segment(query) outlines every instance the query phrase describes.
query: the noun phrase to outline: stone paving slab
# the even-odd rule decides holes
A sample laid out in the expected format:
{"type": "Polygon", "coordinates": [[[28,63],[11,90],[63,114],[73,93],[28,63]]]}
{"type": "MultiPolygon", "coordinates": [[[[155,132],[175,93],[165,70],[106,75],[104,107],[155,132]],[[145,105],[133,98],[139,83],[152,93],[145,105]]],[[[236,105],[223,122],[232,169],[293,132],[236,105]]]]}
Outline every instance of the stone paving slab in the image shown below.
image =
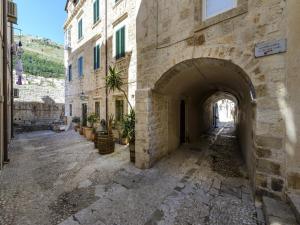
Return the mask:
{"type": "Polygon", "coordinates": [[[279,200],[272,199],[268,197],[263,197],[263,206],[265,214],[267,225],[298,225],[298,224],[294,215],[290,207],[285,203],[279,200]]]}
{"type": "MultiPolygon", "coordinates": [[[[211,225],[265,225],[258,216],[260,212],[255,206],[250,187],[247,177],[231,177],[230,174],[245,174],[234,172],[241,167],[230,168],[230,172],[215,170],[211,160],[215,147],[210,148],[213,143],[211,138],[204,138],[198,143],[192,146],[184,146],[156,164],[154,168],[146,170],[140,170],[134,167],[129,161],[129,152],[127,147],[118,146],[114,154],[106,156],[100,156],[94,148],[92,143],[87,141],[72,130],[61,134],[39,132],[18,136],[14,142],[13,150],[10,154],[11,162],[0,174],[0,224],[11,225],[53,225],[57,224],[66,225],[152,225],[211,225]]],[[[223,147],[235,154],[234,142],[228,141],[223,147]]]]}

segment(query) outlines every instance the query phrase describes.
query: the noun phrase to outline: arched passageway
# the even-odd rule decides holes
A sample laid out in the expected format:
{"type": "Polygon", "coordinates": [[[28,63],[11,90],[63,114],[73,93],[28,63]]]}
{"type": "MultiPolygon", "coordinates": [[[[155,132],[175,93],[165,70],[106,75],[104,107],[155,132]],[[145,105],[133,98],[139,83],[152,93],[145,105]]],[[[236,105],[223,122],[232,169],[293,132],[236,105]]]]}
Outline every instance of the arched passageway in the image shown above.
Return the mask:
{"type": "Polygon", "coordinates": [[[159,149],[159,144],[164,147],[153,153],[153,159],[158,158],[167,153],[177,148],[184,143],[196,143],[202,135],[212,132],[217,129],[224,128],[230,128],[228,132],[234,132],[234,136],[236,135],[238,143],[245,161],[248,168],[249,173],[253,178],[254,170],[253,135],[254,108],[252,103],[255,97],[255,91],[249,78],[245,72],[239,67],[229,61],[209,58],[201,58],[184,61],[178,64],[162,75],[160,79],[156,82],[153,92],[153,105],[158,107],[153,107],[153,119],[158,120],[161,124],[161,131],[156,141],[158,147],[155,149],[159,149]]]}

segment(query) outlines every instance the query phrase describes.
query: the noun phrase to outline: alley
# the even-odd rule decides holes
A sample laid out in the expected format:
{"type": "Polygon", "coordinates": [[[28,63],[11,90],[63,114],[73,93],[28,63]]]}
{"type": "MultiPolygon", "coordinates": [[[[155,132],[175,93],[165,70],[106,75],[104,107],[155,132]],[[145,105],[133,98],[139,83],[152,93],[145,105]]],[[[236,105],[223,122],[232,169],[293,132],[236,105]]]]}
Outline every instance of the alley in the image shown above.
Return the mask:
{"type": "Polygon", "coordinates": [[[215,135],[204,135],[197,144],[186,144],[176,151],[156,164],[154,168],[147,170],[139,170],[129,163],[129,153],[126,147],[117,145],[117,150],[114,154],[106,156],[100,156],[94,148],[92,143],[85,140],[80,136],[72,131],[62,133],[42,132],[36,132],[19,135],[14,141],[11,156],[11,163],[0,174],[0,225],[52,225],[56,224],[67,225],[97,225],[149,225],[153,224],[170,225],[200,224],[207,225],[217,224],[240,225],[244,224],[251,225],[264,224],[261,210],[255,207],[245,170],[237,146],[236,141],[230,129],[225,127],[217,131],[215,135]]]}

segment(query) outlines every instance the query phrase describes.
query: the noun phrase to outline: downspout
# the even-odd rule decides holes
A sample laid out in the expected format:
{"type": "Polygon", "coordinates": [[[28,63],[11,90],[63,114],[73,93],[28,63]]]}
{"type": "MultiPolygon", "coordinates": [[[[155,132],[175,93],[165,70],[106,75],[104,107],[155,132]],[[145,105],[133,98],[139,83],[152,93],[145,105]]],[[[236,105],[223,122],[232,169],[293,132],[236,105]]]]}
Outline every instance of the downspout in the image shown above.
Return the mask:
{"type": "MultiPolygon", "coordinates": [[[[14,136],[14,132],[13,119],[14,118],[13,115],[14,98],[14,93],[13,95],[14,91],[13,76],[13,54],[10,54],[11,58],[11,72],[10,76],[11,74],[10,80],[11,78],[11,129],[10,127],[11,131],[11,138],[15,137],[14,136]]],[[[11,46],[14,40],[14,34],[13,25],[11,22],[11,35],[10,46],[11,46]]]]}
{"type": "MultiPolygon", "coordinates": [[[[108,23],[107,16],[108,18],[107,9],[108,5],[107,0],[105,0],[105,77],[107,77],[108,69],[108,29],[107,25],[108,23]]],[[[106,86],[105,88],[105,92],[106,96],[105,100],[106,110],[106,121],[108,124],[108,90],[106,86]]]]}
{"type": "Polygon", "coordinates": [[[8,74],[7,67],[8,63],[7,56],[8,52],[7,43],[7,0],[4,0],[3,3],[3,41],[4,45],[3,56],[3,92],[4,96],[3,113],[3,127],[4,157],[4,163],[6,163],[9,161],[8,156],[8,131],[7,133],[8,125],[8,121],[7,123],[8,117],[8,80],[7,78],[8,74]]]}

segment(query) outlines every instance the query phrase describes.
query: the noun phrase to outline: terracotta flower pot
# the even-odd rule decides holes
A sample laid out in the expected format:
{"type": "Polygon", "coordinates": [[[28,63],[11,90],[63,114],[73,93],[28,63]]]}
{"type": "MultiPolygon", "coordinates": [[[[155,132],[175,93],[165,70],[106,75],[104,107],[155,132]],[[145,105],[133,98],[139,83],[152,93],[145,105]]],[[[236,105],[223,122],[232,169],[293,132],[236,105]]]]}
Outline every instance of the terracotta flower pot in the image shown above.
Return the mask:
{"type": "Polygon", "coordinates": [[[85,128],[85,136],[88,140],[93,141],[94,137],[93,139],[93,128],[85,128]]]}
{"type": "Polygon", "coordinates": [[[80,127],[79,130],[80,135],[83,135],[83,127],[80,127]]]}

